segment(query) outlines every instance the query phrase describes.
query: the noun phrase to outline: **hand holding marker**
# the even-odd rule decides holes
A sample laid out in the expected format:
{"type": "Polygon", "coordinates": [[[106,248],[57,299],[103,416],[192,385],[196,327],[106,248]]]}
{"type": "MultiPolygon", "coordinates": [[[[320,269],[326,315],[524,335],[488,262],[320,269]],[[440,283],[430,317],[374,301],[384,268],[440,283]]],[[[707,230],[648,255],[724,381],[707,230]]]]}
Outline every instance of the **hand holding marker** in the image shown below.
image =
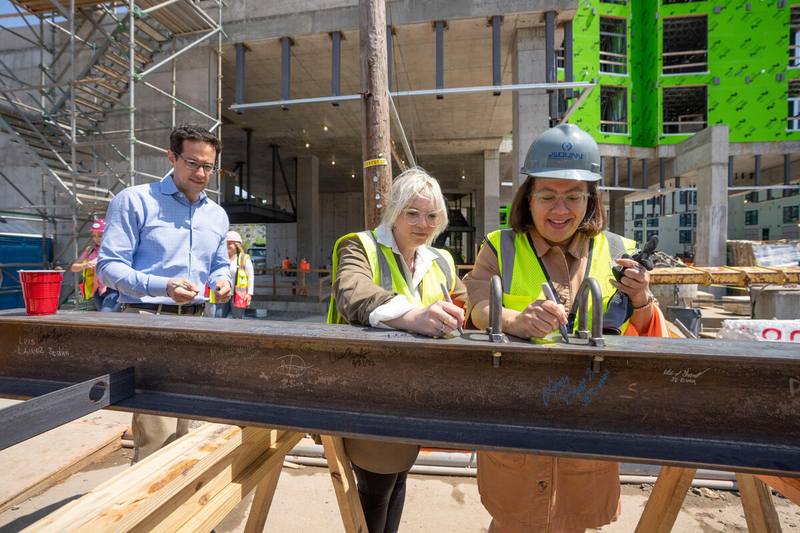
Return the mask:
{"type": "MultiPolygon", "coordinates": [[[[453,303],[449,293],[444,283],[440,283],[440,286],[442,290],[444,297],[447,302],[451,304],[453,303]]],[[[463,335],[464,331],[462,327],[458,327],[459,334],[463,335]]]]}

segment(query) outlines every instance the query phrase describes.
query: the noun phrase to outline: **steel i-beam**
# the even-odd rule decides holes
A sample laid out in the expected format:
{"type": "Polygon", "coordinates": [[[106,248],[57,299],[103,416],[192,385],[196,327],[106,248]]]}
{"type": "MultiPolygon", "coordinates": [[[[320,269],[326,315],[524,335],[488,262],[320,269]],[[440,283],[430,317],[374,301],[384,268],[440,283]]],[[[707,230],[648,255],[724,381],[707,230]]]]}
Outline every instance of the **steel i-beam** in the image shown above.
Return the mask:
{"type": "Polygon", "coordinates": [[[131,366],[136,368],[136,394],[111,406],[116,409],[329,434],[462,447],[693,466],[800,477],[800,353],[792,343],[713,341],[605,336],[605,347],[588,347],[585,340],[574,339],[567,345],[547,339],[537,343],[510,338],[508,343],[490,343],[464,339],[432,339],[404,332],[335,325],[216,320],[209,318],[108,314],[99,322],[95,313],[67,312],[45,317],[0,317],[0,377],[0,397],[30,397],[131,366]],[[601,373],[589,367],[597,354],[604,358],[601,373]],[[491,365],[496,352],[502,355],[501,367],[491,365]]]}

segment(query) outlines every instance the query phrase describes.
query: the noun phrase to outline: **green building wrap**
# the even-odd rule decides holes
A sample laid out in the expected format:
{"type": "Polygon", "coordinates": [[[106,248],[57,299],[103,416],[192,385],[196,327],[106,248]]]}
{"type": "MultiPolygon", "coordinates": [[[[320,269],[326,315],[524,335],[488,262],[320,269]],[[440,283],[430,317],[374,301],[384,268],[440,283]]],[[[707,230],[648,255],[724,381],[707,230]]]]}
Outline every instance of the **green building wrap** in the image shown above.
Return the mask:
{"type": "MultiPolygon", "coordinates": [[[[665,133],[664,116],[664,91],[679,87],[696,87],[707,91],[706,125],[728,124],[730,142],[756,142],[800,139],[800,131],[788,130],[789,80],[800,80],[800,60],[797,67],[790,66],[790,42],[796,28],[790,30],[791,3],[774,0],[725,0],[664,3],[660,0],[618,0],[614,3],[598,0],[583,0],[579,5],[573,22],[574,44],[574,77],[576,81],[596,81],[598,85],[569,120],[590,132],[599,143],[652,147],[662,144],[675,144],[689,137],[692,133],[665,133]],[[664,74],[664,23],[679,17],[704,16],[707,20],[707,67],[696,73],[664,74]],[[627,74],[600,72],[600,21],[606,17],[626,21],[627,74]],[[624,88],[627,101],[627,133],[609,133],[601,131],[601,87],[624,88]]],[[[559,71],[559,78],[563,80],[563,71],[559,71]]]]}

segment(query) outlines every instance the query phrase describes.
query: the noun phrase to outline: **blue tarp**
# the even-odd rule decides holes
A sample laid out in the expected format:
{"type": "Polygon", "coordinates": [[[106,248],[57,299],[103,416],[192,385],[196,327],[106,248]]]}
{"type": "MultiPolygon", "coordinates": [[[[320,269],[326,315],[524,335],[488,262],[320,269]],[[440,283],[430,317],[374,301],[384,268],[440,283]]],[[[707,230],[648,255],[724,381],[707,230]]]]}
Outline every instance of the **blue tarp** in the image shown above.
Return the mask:
{"type": "MultiPolygon", "coordinates": [[[[24,302],[17,272],[19,270],[36,270],[41,269],[43,256],[42,247],[42,232],[23,223],[7,220],[0,218],[0,264],[27,264],[27,266],[5,267],[0,271],[0,309],[24,308],[24,302]]],[[[51,239],[47,238],[45,242],[46,249],[44,256],[49,259],[51,255],[51,239]]]]}

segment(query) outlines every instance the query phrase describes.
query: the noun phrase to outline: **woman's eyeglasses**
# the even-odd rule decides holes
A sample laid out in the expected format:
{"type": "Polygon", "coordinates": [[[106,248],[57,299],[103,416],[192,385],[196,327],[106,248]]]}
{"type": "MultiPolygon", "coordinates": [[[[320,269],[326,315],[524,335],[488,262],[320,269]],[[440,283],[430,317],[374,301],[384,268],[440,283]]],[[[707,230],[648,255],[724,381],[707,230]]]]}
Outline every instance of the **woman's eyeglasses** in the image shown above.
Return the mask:
{"type": "Polygon", "coordinates": [[[404,217],[406,222],[410,225],[418,225],[424,217],[428,226],[436,226],[439,216],[438,212],[421,212],[415,209],[409,209],[404,211],[404,217]]]}
{"type": "Polygon", "coordinates": [[[559,198],[563,199],[565,206],[569,209],[579,209],[584,206],[589,195],[589,193],[583,192],[571,192],[564,194],[557,194],[550,192],[541,192],[537,193],[531,193],[530,196],[535,198],[537,202],[537,206],[543,209],[548,210],[555,207],[559,198]]]}
{"type": "Polygon", "coordinates": [[[200,162],[190,159],[185,159],[181,154],[177,153],[175,154],[182,159],[186,168],[191,171],[197,171],[201,166],[205,174],[209,175],[215,173],[218,169],[216,164],[201,164],[200,162]]]}

